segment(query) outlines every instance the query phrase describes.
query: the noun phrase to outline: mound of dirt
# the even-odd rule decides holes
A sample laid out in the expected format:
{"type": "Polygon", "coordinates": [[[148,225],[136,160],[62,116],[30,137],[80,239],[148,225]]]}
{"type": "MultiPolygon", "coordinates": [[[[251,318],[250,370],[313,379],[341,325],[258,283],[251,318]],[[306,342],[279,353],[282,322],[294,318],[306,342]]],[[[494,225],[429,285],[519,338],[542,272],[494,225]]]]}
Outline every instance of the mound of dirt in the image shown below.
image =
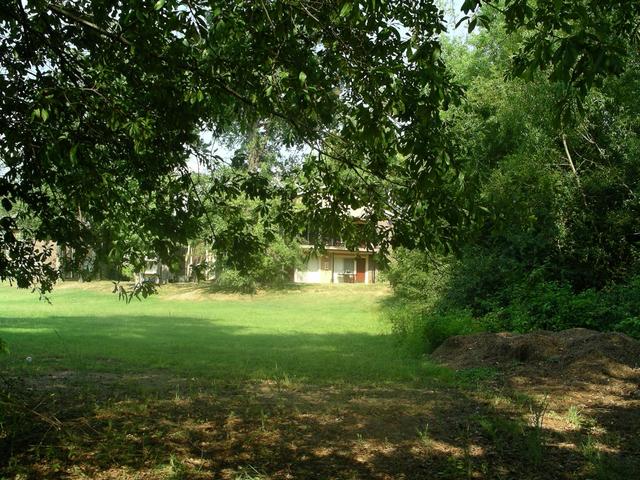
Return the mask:
{"type": "Polygon", "coordinates": [[[581,328],[575,328],[558,332],[541,331],[524,334],[506,333],[485,333],[450,337],[432,354],[432,358],[456,369],[482,367],[513,368],[534,368],[539,373],[544,372],[551,375],[565,375],[569,374],[573,377],[608,375],[636,376],[640,371],[640,342],[620,333],[604,333],[581,328]]]}

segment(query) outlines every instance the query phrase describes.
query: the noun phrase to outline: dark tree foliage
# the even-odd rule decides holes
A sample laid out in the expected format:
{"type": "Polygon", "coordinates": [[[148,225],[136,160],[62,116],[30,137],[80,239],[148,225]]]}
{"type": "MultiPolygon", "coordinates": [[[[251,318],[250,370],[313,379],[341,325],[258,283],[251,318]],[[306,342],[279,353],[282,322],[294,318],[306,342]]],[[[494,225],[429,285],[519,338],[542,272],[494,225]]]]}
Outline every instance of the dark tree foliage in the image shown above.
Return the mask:
{"type": "MultiPolygon", "coordinates": [[[[449,62],[458,79],[467,89],[465,100],[460,107],[449,112],[450,134],[458,146],[457,155],[465,160],[467,178],[476,185],[475,202],[487,208],[485,217],[474,225],[476,233],[467,249],[471,248],[470,263],[483,251],[491,258],[502,258],[511,274],[499,282],[498,289],[540,268],[545,280],[567,283],[577,291],[593,288],[600,289],[611,283],[625,282],[640,272],[638,261],[638,193],[640,178],[638,167],[639,105],[636,93],[639,87],[638,53],[629,53],[625,58],[624,73],[615,78],[608,78],[600,88],[592,88],[584,98],[580,110],[574,106],[570,123],[555,122],[556,109],[564,94],[564,84],[551,80],[544,72],[528,83],[519,79],[503,80],[510,52],[519,50],[518,43],[504,34],[496,21],[494,29],[475,36],[473,52],[462,46],[450,48],[449,62]]],[[[494,260],[485,265],[498,275],[500,271],[494,260]]],[[[479,275],[478,280],[490,285],[490,275],[479,275]]],[[[461,282],[469,282],[473,275],[461,274],[461,282]]]]}
{"type": "Polygon", "coordinates": [[[576,102],[566,102],[567,84],[551,79],[549,72],[538,72],[529,82],[518,78],[505,79],[514,52],[519,52],[528,32],[509,35],[500,15],[490,11],[491,29],[474,35],[466,45],[450,41],[444,50],[449,67],[467,92],[461,105],[447,112],[448,132],[455,144],[458,158],[463,159],[465,178],[476,204],[485,210],[472,227],[475,232],[455,256],[435,258],[420,251],[396,250],[388,276],[395,292],[387,312],[396,330],[410,347],[433,348],[449,336],[481,330],[511,331],[554,330],[581,327],[605,331],[619,331],[640,338],[640,151],[640,56],[631,50],[625,55],[622,74],[605,79],[600,87],[592,87],[577,109],[576,102]],[[558,123],[558,109],[562,102],[571,115],[558,123]]]}
{"type": "Polygon", "coordinates": [[[607,76],[618,75],[624,71],[626,59],[629,53],[640,44],[640,3],[632,0],[556,0],[550,1],[512,0],[465,0],[461,9],[468,14],[462,20],[469,20],[469,30],[479,25],[491,27],[491,9],[502,14],[507,32],[527,31],[519,49],[513,56],[512,75],[532,80],[538,70],[548,70],[548,80],[562,82],[565,86],[576,88],[579,98],[585,97],[591,87],[600,86],[607,76]]]}
{"type": "MultiPolygon", "coordinates": [[[[0,5],[0,194],[2,200],[0,278],[50,289],[55,273],[33,247],[33,239],[52,239],[72,250],[78,265],[92,251],[138,265],[149,251],[164,257],[202,228],[203,195],[215,199],[239,196],[278,206],[278,212],[263,214],[294,235],[311,222],[325,231],[349,229],[349,209],[366,207],[366,242],[450,251],[464,238],[477,217],[443,128],[441,113],[458,100],[461,91],[453,84],[441,56],[442,14],[433,0],[398,1],[236,0],[7,0],[0,5]],[[232,129],[247,131],[261,120],[276,124],[283,146],[306,145],[312,152],[300,168],[269,183],[258,170],[224,177],[204,193],[195,189],[185,162],[194,156],[214,169],[218,159],[203,147],[199,133],[206,129],[219,136],[232,129]],[[381,232],[378,221],[392,217],[392,227],[381,232]]],[[[553,77],[583,94],[603,76],[621,73],[628,48],[638,42],[637,2],[583,0],[543,2],[466,0],[463,9],[473,13],[469,27],[486,21],[481,5],[504,10],[508,31],[525,30],[524,43],[514,65],[514,74],[528,76],[537,69],[551,68],[553,77]]],[[[219,245],[237,248],[236,229],[214,239],[219,245]]]]}
{"type": "MultiPolygon", "coordinates": [[[[423,246],[446,236],[444,231],[456,224],[461,213],[437,188],[449,179],[450,162],[438,112],[456,96],[440,56],[439,37],[444,28],[441,14],[432,1],[402,2],[222,1],[78,1],[10,0],[0,6],[0,196],[6,211],[1,224],[3,254],[0,275],[4,279],[24,278],[48,291],[50,272],[37,269],[35,255],[23,255],[33,238],[52,239],[72,249],[78,263],[105,238],[110,238],[112,256],[136,263],[150,250],[164,256],[197,232],[203,199],[194,189],[185,162],[193,155],[214,168],[217,159],[202,148],[199,133],[206,129],[220,135],[232,128],[247,128],[263,118],[281,125],[283,145],[309,145],[314,153],[307,158],[307,176],[292,175],[275,184],[264,181],[259,172],[224,177],[205,194],[213,197],[239,195],[261,200],[279,197],[281,227],[299,230],[301,214],[292,211],[295,198],[313,212],[332,204],[328,217],[343,218],[348,208],[369,205],[372,223],[385,216],[390,204],[398,211],[398,237],[423,246]],[[368,185],[354,193],[338,184],[323,165],[328,159],[361,176],[368,185]],[[10,210],[16,204],[38,220],[31,231],[10,210]],[[13,233],[20,224],[21,236],[13,233]]],[[[238,241],[218,237],[220,244],[234,246],[238,241]]]]}

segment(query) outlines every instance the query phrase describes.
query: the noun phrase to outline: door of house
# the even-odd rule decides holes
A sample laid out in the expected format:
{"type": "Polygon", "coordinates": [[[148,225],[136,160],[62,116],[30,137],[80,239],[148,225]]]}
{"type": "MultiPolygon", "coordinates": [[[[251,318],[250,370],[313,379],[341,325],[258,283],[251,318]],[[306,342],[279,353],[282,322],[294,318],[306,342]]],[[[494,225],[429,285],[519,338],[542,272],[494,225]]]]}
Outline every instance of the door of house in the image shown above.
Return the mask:
{"type": "Polygon", "coordinates": [[[357,263],[356,268],[356,283],[364,283],[365,281],[366,263],[366,259],[364,258],[357,258],[356,263],[357,263]]]}

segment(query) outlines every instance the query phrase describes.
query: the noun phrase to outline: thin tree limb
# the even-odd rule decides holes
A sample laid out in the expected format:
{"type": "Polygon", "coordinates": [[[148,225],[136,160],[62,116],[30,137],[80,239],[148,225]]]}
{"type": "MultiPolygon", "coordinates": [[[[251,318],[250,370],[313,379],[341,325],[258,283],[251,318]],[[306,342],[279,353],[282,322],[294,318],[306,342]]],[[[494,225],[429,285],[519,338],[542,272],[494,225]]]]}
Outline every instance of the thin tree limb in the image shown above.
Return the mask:
{"type": "Polygon", "coordinates": [[[581,193],[583,199],[583,203],[586,208],[587,205],[586,196],[582,187],[581,181],[579,175],[572,158],[569,150],[566,138],[566,134],[562,131],[561,137],[565,152],[568,163],[574,175],[577,184],[581,193]]]}

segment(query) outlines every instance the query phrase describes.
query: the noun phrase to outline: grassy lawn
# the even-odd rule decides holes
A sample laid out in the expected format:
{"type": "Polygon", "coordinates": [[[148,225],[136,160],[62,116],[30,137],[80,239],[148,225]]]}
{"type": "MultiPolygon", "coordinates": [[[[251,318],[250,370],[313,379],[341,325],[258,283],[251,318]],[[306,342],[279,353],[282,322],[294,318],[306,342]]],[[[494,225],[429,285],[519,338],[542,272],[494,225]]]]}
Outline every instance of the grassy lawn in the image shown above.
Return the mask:
{"type": "Polygon", "coordinates": [[[110,283],[64,284],[50,296],[51,304],[39,301],[37,295],[0,287],[0,336],[10,344],[11,356],[0,359],[0,365],[20,366],[37,371],[68,369],[113,372],[167,371],[175,375],[197,377],[202,380],[223,381],[278,379],[305,382],[346,382],[350,383],[420,381],[434,373],[434,367],[423,361],[408,359],[398,354],[388,327],[378,316],[378,302],[386,293],[385,286],[306,286],[287,292],[262,293],[254,296],[226,295],[207,295],[195,286],[168,286],[161,289],[159,296],[126,304],[110,292],[110,283]],[[32,363],[24,364],[27,356],[33,357],[32,363]]]}
{"type": "Polygon", "coordinates": [[[638,432],[640,402],[625,392],[609,391],[605,402],[601,385],[529,385],[490,368],[454,372],[425,358],[411,358],[400,354],[378,309],[388,292],[384,286],[310,286],[249,296],[211,294],[205,287],[174,285],[162,288],[159,296],[127,305],[117,300],[108,283],[68,284],[57,286],[49,304],[26,292],[0,286],[0,337],[8,342],[12,353],[0,356],[0,480],[51,479],[183,480],[408,479],[629,479],[640,469],[638,432]]]}

